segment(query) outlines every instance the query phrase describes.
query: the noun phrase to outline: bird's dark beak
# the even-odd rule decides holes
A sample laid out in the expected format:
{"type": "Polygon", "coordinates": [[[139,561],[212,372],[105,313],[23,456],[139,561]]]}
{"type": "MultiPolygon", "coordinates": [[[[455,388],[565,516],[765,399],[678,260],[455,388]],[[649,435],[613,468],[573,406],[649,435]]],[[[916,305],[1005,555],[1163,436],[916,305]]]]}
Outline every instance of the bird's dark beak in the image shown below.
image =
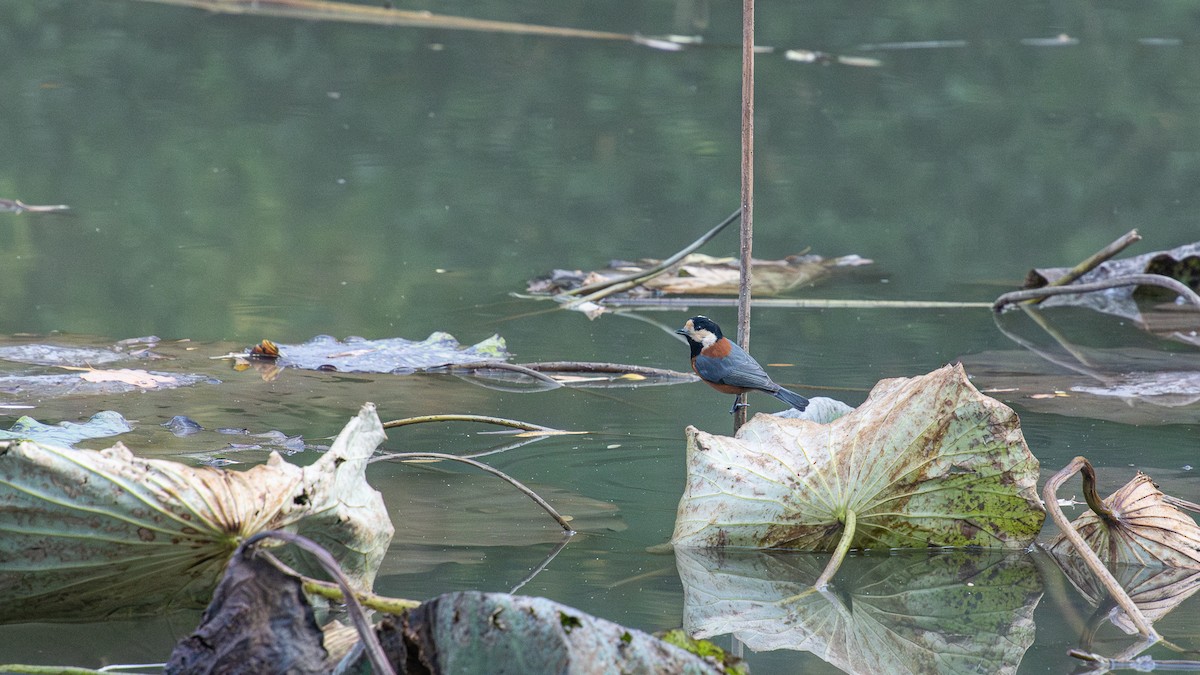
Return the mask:
{"type": "Polygon", "coordinates": [[[688,333],[687,329],[682,328],[675,330],[675,333],[681,335],[685,335],[685,337],[688,333]]]}

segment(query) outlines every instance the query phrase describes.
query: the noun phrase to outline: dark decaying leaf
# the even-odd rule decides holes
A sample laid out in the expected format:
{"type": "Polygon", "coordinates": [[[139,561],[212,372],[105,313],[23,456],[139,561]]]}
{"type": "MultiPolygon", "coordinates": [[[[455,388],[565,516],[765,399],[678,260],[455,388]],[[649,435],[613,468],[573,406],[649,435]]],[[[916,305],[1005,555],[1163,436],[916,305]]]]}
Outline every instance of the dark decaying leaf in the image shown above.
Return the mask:
{"type": "MultiPolygon", "coordinates": [[[[1170,503],[1148,475],[1139,472],[1135,477],[1103,501],[1105,515],[1089,510],[1071,523],[1102,561],[1110,566],[1124,564],[1142,566],[1200,569],[1200,529],[1192,517],[1170,503]]],[[[1072,554],[1069,542],[1060,534],[1048,544],[1047,548],[1056,555],[1068,556],[1072,554]]],[[[1089,489],[1085,475],[1085,492],[1089,489]]]]}
{"type": "Polygon", "coordinates": [[[464,673],[486,673],[490,675],[583,674],[598,672],[716,674],[723,672],[717,665],[640,631],[592,616],[571,607],[542,598],[468,591],[440,595],[404,616],[386,618],[379,627],[380,640],[397,672],[441,674],[464,673]]]}
{"type": "Polygon", "coordinates": [[[1003,404],[979,393],[969,382],[961,366],[953,364],[918,378],[882,380],[858,409],[827,424],[757,415],[731,439],[687,428],[687,483],[677,511],[674,546],[780,548],[830,551],[839,543],[848,512],[855,514],[857,523],[851,545],[856,548],[902,548],[940,546],[1026,547],[1039,532],[1045,515],[1036,491],[1039,464],[1026,446],[1016,414],[1003,404]]]}
{"type": "Polygon", "coordinates": [[[164,671],[174,675],[222,673],[289,674],[330,673],[322,632],[304,595],[300,580],[279,570],[263,558],[255,556],[253,549],[239,549],[239,554],[232,557],[198,628],[176,646],[164,671]]]}
{"type": "MultiPolygon", "coordinates": [[[[1157,274],[1173,278],[1200,292],[1200,242],[1183,245],[1170,250],[1153,252],[1128,258],[1106,261],[1080,278],[1079,283],[1103,280],[1131,274],[1157,274]]],[[[1071,268],[1040,268],[1029,271],[1025,281],[1024,288],[1040,288],[1064,276],[1071,268]]],[[[1058,299],[1046,299],[1043,304],[1076,304],[1058,299]]],[[[1118,293],[1127,297],[1135,292],[1131,287],[1127,292],[1118,293]]],[[[1154,289],[1144,289],[1144,292],[1159,292],[1154,289]]]]}
{"type": "MultiPolygon", "coordinates": [[[[1041,307],[1064,306],[1079,306],[1129,319],[1142,328],[1161,335],[1193,344],[1200,344],[1195,332],[1200,328],[1200,314],[1194,311],[1165,313],[1159,312],[1144,313],[1138,306],[1138,300],[1172,302],[1176,296],[1155,287],[1125,286],[1101,292],[1051,297],[1041,303],[1041,307]]],[[[1154,252],[1129,258],[1107,261],[1081,277],[1076,283],[1089,283],[1134,274],[1157,274],[1172,278],[1188,286],[1195,291],[1200,291],[1200,243],[1191,243],[1170,250],[1154,252]]],[[[1069,268],[1044,268],[1030,271],[1025,282],[1025,288],[1040,288],[1065,275],[1069,268]]]]}
{"type": "Polygon", "coordinates": [[[877,675],[895,673],[1013,673],[1035,639],[1033,614],[1043,593],[1037,572],[1027,555],[985,550],[957,550],[946,552],[905,552],[883,556],[870,555],[847,558],[836,579],[833,592],[818,592],[811,587],[825,561],[814,556],[780,552],[680,549],[675,554],[684,592],[684,628],[695,636],[712,639],[729,634],[754,651],[786,649],[808,651],[845,672],[877,675]]]}

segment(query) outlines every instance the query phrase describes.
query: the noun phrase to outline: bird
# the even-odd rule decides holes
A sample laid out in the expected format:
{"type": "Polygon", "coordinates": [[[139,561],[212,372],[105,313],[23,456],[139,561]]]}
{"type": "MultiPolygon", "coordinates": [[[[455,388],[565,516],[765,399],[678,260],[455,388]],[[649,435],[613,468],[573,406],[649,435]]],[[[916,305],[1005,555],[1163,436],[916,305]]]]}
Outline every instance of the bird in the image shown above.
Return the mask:
{"type": "MultiPolygon", "coordinates": [[[[687,320],[682,328],[674,331],[686,338],[690,348],[692,368],[704,383],[723,393],[739,395],[751,391],[759,391],[769,394],[800,411],[804,411],[809,403],[808,399],[777,384],[769,377],[759,363],[739,346],[723,336],[721,329],[715,322],[704,316],[697,316],[687,320]]],[[[736,398],[730,413],[734,413],[739,405],[736,398]]]]}

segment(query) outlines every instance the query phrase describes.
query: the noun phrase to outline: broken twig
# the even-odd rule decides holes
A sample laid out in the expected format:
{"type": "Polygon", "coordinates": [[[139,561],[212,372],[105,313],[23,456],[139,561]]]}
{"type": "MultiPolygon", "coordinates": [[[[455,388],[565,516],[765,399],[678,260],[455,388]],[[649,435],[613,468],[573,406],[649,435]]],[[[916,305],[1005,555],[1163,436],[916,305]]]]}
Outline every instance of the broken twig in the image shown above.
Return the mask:
{"type": "Polygon", "coordinates": [[[1003,311],[1008,305],[1036,298],[1041,298],[1058,295],[1066,295],[1087,293],[1119,287],[1143,285],[1160,287],[1173,291],[1200,310],[1200,296],[1184,283],[1164,275],[1152,274],[1132,274],[1089,283],[1063,286],[1049,286],[1012,292],[1003,294],[993,303],[992,308],[995,312],[1003,311]]]}
{"type": "Polygon", "coordinates": [[[741,209],[733,213],[720,223],[683,249],[652,267],[629,276],[609,280],[596,284],[585,285],[551,297],[562,300],[585,293],[591,293],[583,297],[571,299],[563,307],[569,309],[588,302],[593,302],[613,294],[632,288],[664,273],[672,266],[713,238],[722,230],[741,216],[741,209]]]}
{"type": "MultiPolygon", "coordinates": [[[[1143,239],[1135,228],[1119,238],[1066,272],[1063,276],[1047,284],[1052,287],[1068,285],[1073,282],[1126,248],[1130,245],[1143,239]]],[[[1037,304],[1044,300],[1044,296],[1027,301],[1031,304],[1037,304]]]]}

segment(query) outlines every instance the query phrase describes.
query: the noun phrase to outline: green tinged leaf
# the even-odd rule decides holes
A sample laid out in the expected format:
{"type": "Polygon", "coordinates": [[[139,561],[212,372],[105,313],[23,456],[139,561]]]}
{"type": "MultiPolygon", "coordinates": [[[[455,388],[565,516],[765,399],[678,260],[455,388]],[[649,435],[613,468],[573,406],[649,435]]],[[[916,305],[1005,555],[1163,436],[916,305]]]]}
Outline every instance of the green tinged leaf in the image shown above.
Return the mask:
{"type": "Polygon", "coordinates": [[[676,546],[782,548],[828,551],[836,547],[847,512],[857,514],[853,548],[919,548],[941,546],[1027,547],[1040,530],[1045,515],[1035,490],[1039,464],[1025,444],[1016,414],[1008,407],[979,393],[967,380],[962,367],[954,364],[917,378],[882,380],[859,409],[826,425],[759,414],[741,429],[734,439],[687,428],[687,484],[679,505],[672,543],[676,546]]]}

